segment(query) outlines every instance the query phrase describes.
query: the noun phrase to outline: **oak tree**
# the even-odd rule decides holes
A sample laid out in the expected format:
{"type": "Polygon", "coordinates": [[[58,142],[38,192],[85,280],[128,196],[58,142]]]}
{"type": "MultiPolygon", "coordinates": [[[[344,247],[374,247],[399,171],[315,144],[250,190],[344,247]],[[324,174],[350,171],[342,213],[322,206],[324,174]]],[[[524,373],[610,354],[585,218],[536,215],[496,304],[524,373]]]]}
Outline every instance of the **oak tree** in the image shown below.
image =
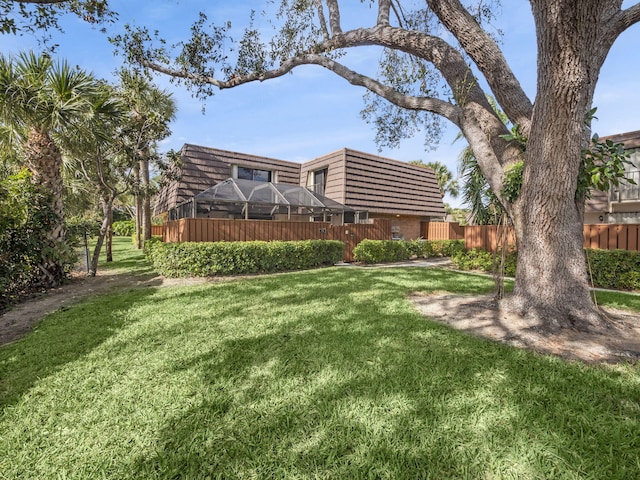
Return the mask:
{"type": "MultiPolygon", "coordinates": [[[[274,28],[273,36],[264,39],[264,28],[255,27],[253,14],[239,41],[232,42],[230,22],[211,24],[204,12],[192,26],[190,38],[170,47],[147,29],[130,27],[113,41],[127,52],[129,61],[187,84],[200,98],[212,95],[216,89],[235,88],[243,84],[277,78],[302,65],[317,65],[372,93],[369,109],[382,137],[393,145],[419,122],[436,131],[438,117],[453,123],[466,138],[491,188],[509,214],[515,226],[519,254],[514,292],[504,303],[519,312],[538,316],[550,327],[599,328],[607,324],[591,300],[582,242],[584,198],[577,190],[582,149],[588,145],[590,132],[584,118],[590,110],[599,72],[614,42],[622,33],[640,20],[640,2],[624,8],[622,0],[529,0],[535,26],[538,57],[536,98],[529,98],[510,67],[489,25],[497,2],[448,0],[362,0],[361,9],[374,9],[377,13],[371,22],[346,30],[340,0],[280,0],[270,18],[274,28]],[[378,78],[368,72],[355,72],[346,65],[346,51],[368,45],[384,48],[378,78]],[[505,195],[505,179],[513,164],[525,162],[519,196],[505,195]],[[527,144],[526,149],[507,139],[508,129],[488,100],[488,96],[495,98],[497,105],[527,144]]],[[[350,17],[349,24],[368,15],[350,17]]]]}

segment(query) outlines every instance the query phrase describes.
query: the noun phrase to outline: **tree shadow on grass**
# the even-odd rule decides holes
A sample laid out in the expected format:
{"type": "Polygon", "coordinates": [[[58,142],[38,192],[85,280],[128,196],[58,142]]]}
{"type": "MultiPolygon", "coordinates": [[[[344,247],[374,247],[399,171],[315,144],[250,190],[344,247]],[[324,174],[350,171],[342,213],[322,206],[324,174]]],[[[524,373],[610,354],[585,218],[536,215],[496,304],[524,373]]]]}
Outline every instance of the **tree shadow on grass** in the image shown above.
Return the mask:
{"type": "Polygon", "coordinates": [[[159,436],[156,449],[138,461],[131,472],[133,477],[211,478],[476,478],[510,476],[525,478],[577,477],[606,474],[607,478],[630,478],[640,473],[637,458],[640,411],[638,384],[625,384],[615,371],[562,362],[457,333],[427,321],[400,303],[390,307],[387,302],[376,302],[376,295],[395,295],[392,280],[371,296],[352,285],[348,295],[337,296],[343,282],[361,282],[363,277],[352,278],[332,273],[328,285],[311,287],[300,280],[296,301],[316,302],[312,313],[280,319],[285,298],[276,298],[263,308],[268,329],[225,339],[216,348],[174,366],[167,376],[186,370],[197,372],[202,380],[203,401],[171,419],[159,436]],[[333,293],[335,301],[317,302],[319,297],[333,293]]]}
{"type": "Polygon", "coordinates": [[[86,355],[124,327],[136,321],[130,318],[127,313],[131,306],[143,301],[154,293],[154,288],[139,289],[135,288],[122,293],[95,297],[69,307],[64,307],[42,319],[29,335],[18,342],[0,347],[0,406],[7,406],[14,403],[40,379],[45,378],[68,364],[86,355]]]}

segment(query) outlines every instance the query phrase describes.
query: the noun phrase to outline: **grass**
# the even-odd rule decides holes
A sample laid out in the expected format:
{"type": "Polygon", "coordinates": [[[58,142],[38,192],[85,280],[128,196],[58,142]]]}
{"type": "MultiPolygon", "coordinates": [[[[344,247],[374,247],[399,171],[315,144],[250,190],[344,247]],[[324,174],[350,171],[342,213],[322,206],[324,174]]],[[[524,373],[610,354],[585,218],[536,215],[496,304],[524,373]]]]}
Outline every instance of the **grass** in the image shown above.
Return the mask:
{"type": "MultiPolygon", "coordinates": [[[[462,334],[424,319],[404,300],[409,291],[485,292],[492,289],[491,279],[438,270],[334,268],[188,287],[136,289],[98,297],[47,317],[30,336],[0,349],[0,479],[97,478],[124,479],[285,478],[413,479],[420,478],[560,478],[640,478],[640,370],[636,365],[588,366],[530,353],[462,334]]],[[[636,298],[617,293],[602,301],[633,307],[636,298]]],[[[143,263],[142,258],[127,247],[123,270],[143,263]]]]}

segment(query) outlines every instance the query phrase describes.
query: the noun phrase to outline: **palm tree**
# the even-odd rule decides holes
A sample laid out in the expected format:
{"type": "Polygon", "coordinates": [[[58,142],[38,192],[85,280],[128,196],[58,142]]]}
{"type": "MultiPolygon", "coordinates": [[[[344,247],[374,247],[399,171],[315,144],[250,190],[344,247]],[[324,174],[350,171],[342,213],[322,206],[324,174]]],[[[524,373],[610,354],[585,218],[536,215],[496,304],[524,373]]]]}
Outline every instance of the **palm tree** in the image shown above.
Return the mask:
{"type": "Polygon", "coordinates": [[[151,238],[151,202],[152,186],[150,181],[149,170],[150,162],[157,158],[157,142],[170,135],[169,123],[175,118],[176,106],[171,94],[158,88],[141,75],[127,70],[122,70],[120,74],[121,88],[120,94],[123,100],[130,107],[129,124],[125,131],[123,136],[129,144],[130,153],[137,162],[138,182],[139,186],[136,193],[136,229],[138,248],[142,247],[142,241],[151,238]]]}
{"type": "MultiPolygon", "coordinates": [[[[125,123],[127,110],[111,86],[101,83],[92,103],[92,115],[82,129],[78,129],[73,137],[69,136],[67,150],[70,156],[68,163],[69,170],[86,185],[91,192],[95,193],[94,199],[99,205],[102,211],[102,220],[88,273],[93,276],[97,271],[99,254],[105,239],[110,236],[113,205],[117,197],[130,188],[129,176],[132,169],[132,160],[125,154],[120,136],[123,124],[125,123]]],[[[107,248],[107,260],[111,260],[111,251],[107,248]]]]}
{"type": "Polygon", "coordinates": [[[434,171],[440,192],[443,198],[447,193],[454,198],[457,198],[459,192],[459,188],[457,180],[453,178],[453,175],[446,165],[438,161],[434,161],[425,163],[421,160],[416,160],[407,162],[413,165],[429,168],[434,171]]]}
{"type": "Polygon", "coordinates": [[[463,203],[468,206],[471,212],[471,221],[477,225],[497,224],[505,213],[502,205],[492,191],[484,175],[481,170],[476,158],[469,146],[467,146],[461,152],[459,156],[459,174],[463,182],[461,190],[463,203]]]}
{"type": "MultiPolygon", "coordinates": [[[[64,240],[64,226],[62,193],[63,185],[61,169],[63,159],[61,146],[65,133],[81,127],[86,119],[91,115],[91,103],[96,90],[96,82],[92,75],[77,69],[71,69],[66,62],[54,63],[48,55],[39,55],[30,52],[18,54],[17,58],[0,55],[0,124],[11,133],[2,135],[1,140],[20,153],[26,165],[32,172],[32,182],[39,184],[51,194],[51,206],[58,219],[49,236],[56,246],[64,240]]],[[[53,259],[49,259],[43,270],[49,278],[51,284],[57,284],[61,278],[60,265],[53,259]]]]}

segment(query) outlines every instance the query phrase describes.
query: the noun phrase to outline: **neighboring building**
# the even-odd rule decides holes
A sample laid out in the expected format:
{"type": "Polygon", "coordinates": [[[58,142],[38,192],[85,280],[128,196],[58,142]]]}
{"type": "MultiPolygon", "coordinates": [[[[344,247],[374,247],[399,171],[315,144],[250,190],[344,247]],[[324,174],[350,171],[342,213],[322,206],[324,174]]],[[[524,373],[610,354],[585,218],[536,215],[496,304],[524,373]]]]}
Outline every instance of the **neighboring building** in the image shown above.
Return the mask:
{"type": "Polygon", "coordinates": [[[635,181],[636,185],[625,182],[621,182],[620,186],[614,187],[608,192],[602,192],[596,191],[592,192],[592,198],[586,202],[585,211],[585,224],[640,224],[640,130],[601,138],[602,141],[610,140],[616,143],[621,143],[630,154],[629,163],[626,167],[626,177],[635,181]]]}
{"type": "Polygon", "coordinates": [[[182,166],[179,175],[180,180],[171,182],[162,189],[157,198],[155,214],[168,214],[170,218],[176,218],[176,213],[181,207],[189,216],[227,218],[261,218],[284,219],[283,209],[273,208],[269,216],[262,207],[260,216],[248,215],[248,208],[241,213],[226,204],[213,210],[187,206],[197,195],[229,178],[278,184],[279,189],[286,184],[307,187],[321,200],[326,197],[334,208],[320,214],[318,210],[297,208],[295,213],[288,212],[288,218],[301,221],[326,220],[327,213],[333,223],[359,223],[375,218],[391,218],[393,236],[399,238],[418,238],[421,234],[421,224],[435,218],[440,219],[445,215],[444,207],[433,170],[390,159],[347,149],[343,149],[302,164],[186,144],[181,149],[182,166]],[[345,206],[339,209],[334,202],[345,206]]]}

